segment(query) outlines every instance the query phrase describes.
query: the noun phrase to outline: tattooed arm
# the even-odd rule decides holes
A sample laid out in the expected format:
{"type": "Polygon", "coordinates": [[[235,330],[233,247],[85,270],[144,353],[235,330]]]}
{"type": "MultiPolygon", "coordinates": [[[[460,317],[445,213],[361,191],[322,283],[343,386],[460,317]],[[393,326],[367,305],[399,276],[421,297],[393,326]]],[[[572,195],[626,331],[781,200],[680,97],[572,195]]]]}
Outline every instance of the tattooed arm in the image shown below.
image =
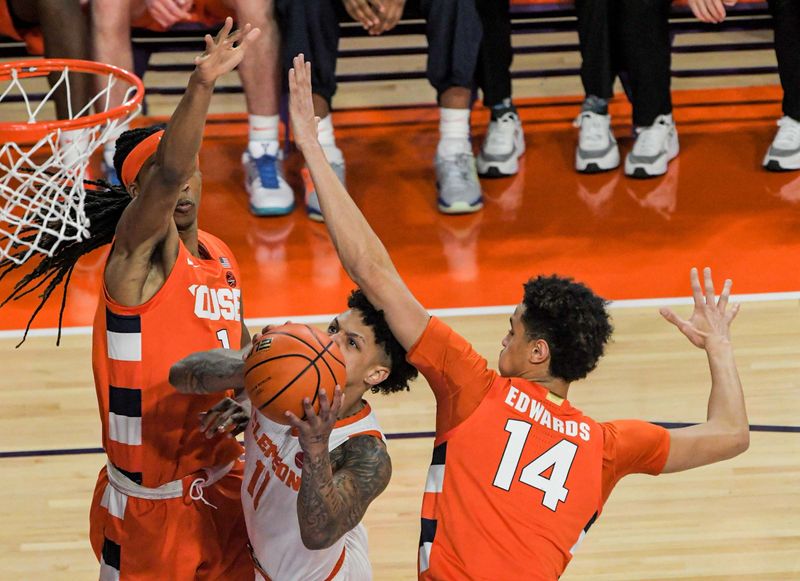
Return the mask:
{"type": "Polygon", "coordinates": [[[189,394],[207,394],[217,392],[226,391],[232,388],[238,390],[244,387],[244,365],[243,357],[250,349],[249,345],[241,350],[223,349],[216,349],[192,354],[172,365],[169,375],[169,381],[179,392],[189,394]]]}
{"type": "Polygon", "coordinates": [[[301,535],[304,545],[311,550],[327,549],[361,521],[370,503],[386,488],[391,476],[391,461],[383,442],[372,436],[358,436],[349,440],[331,452],[327,451],[329,438],[341,406],[341,392],[337,387],[332,407],[328,405],[328,401],[324,391],[320,393],[320,410],[317,416],[307,398],[304,402],[306,418],[304,422],[287,411],[287,416],[292,426],[298,430],[300,443],[304,453],[301,485],[298,497],[297,510],[301,535]]]}

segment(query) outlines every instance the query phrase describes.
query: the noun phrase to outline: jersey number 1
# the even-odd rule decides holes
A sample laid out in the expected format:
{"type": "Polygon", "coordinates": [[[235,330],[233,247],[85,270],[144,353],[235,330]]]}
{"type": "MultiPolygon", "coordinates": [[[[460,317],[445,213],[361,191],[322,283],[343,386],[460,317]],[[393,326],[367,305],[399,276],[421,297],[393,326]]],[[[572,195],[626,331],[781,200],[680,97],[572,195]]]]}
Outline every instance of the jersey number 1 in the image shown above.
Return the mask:
{"type": "Polygon", "coordinates": [[[226,349],[230,349],[230,343],[227,329],[220,329],[215,333],[218,339],[222,345],[222,347],[226,349]]]}
{"type": "MultiPolygon", "coordinates": [[[[569,490],[564,486],[573,462],[578,446],[567,440],[562,440],[536,458],[521,470],[519,481],[544,492],[542,505],[555,512],[559,502],[565,502],[569,490]],[[541,475],[552,466],[552,472],[548,478],[541,475]]],[[[504,430],[510,434],[493,483],[497,487],[509,491],[511,486],[531,427],[530,423],[520,420],[508,419],[504,430]]]]}

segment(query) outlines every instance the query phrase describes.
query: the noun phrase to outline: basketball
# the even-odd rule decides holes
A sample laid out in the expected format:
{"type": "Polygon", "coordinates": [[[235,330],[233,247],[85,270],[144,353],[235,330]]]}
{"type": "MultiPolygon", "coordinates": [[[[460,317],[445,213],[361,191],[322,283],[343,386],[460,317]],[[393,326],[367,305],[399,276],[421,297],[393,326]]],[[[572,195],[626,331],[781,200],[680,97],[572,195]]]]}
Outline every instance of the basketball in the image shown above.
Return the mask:
{"type": "Polygon", "coordinates": [[[336,384],[344,388],[346,377],[344,359],[336,343],[324,331],[302,324],[287,324],[272,329],[258,340],[245,362],[245,387],[254,407],[271,420],[283,424],[288,424],[285,412],[290,411],[300,418],[304,417],[303,399],[308,397],[311,401],[315,411],[319,411],[319,395],[321,390],[325,391],[331,403],[336,384]]]}

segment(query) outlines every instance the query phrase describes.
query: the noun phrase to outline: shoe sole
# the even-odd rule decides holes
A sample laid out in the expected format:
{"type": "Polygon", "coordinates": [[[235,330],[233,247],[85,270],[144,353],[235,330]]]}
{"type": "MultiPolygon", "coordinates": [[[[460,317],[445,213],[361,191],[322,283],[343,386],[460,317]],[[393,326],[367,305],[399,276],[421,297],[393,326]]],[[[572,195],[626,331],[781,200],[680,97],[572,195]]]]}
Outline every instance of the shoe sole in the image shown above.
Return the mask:
{"type": "Polygon", "coordinates": [[[579,157],[576,149],[575,164],[575,168],[578,173],[583,173],[588,174],[599,173],[612,170],[618,168],[620,164],[620,157],[618,148],[613,148],[604,157],[589,160],[579,157]]]}
{"type": "Polygon", "coordinates": [[[294,204],[288,207],[278,208],[258,208],[250,204],[250,210],[253,215],[260,217],[267,217],[284,216],[290,214],[294,209],[294,204]]]}
{"type": "Polygon", "coordinates": [[[476,169],[479,177],[486,178],[497,178],[510,177],[519,173],[519,159],[525,154],[525,142],[520,143],[515,143],[515,149],[518,153],[515,155],[512,153],[508,159],[501,161],[494,160],[489,162],[483,158],[480,151],[476,159],[476,169]]]}
{"type": "Polygon", "coordinates": [[[441,213],[452,215],[474,213],[480,211],[483,207],[483,203],[482,201],[476,204],[471,204],[464,202],[459,202],[449,205],[438,204],[438,208],[441,213]]]}
{"type": "Polygon", "coordinates": [[[676,143],[675,151],[669,152],[664,162],[658,162],[651,164],[642,164],[634,165],[629,162],[629,155],[625,161],[625,172],[626,176],[636,179],[648,179],[662,176],[667,173],[668,169],[669,163],[678,156],[680,150],[679,145],[676,143]]]}
{"type": "Polygon", "coordinates": [[[800,170],[800,153],[783,159],[766,156],[763,163],[763,167],[769,171],[778,172],[782,172],[800,170]]]}
{"type": "Polygon", "coordinates": [[[310,220],[320,223],[324,223],[324,217],[321,212],[312,209],[306,206],[307,215],[310,220]]]}

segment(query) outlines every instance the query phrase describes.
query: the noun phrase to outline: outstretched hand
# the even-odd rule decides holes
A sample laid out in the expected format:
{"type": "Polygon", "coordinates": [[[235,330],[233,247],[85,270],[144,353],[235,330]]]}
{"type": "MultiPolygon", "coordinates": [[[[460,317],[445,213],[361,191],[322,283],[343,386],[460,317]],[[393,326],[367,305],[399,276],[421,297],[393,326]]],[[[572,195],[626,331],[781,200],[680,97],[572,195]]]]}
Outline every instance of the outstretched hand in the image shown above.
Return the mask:
{"type": "Polygon", "coordinates": [[[228,17],[219,33],[214,38],[208,33],[204,38],[206,45],[204,53],[195,58],[196,71],[201,82],[212,85],[220,76],[233,70],[241,62],[248,47],[258,36],[261,31],[257,28],[253,28],[248,24],[232,33],[233,23],[232,17],[228,17]]]}
{"type": "Polygon", "coordinates": [[[666,308],[660,309],[660,314],[668,321],[673,324],[696,346],[703,349],[707,348],[713,341],[730,341],[730,327],[741,306],[737,303],[728,309],[728,303],[732,281],[726,278],[722,292],[717,300],[710,268],[706,267],[704,271],[705,296],[701,287],[697,268],[692,268],[690,277],[694,303],[694,309],[689,319],[685,320],[681,318],[670,309],[666,308]]]}
{"type": "Polygon", "coordinates": [[[302,53],[293,58],[293,67],[289,72],[290,114],[295,143],[301,151],[305,146],[318,142],[317,126],[320,119],[315,116],[312,96],[311,77],[311,64],[305,61],[302,53]]]}
{"type": "Polygon", "coordinates": [[[341,410],[343,395],[340,386],[335,387],[332,406],[330,405],[325,391],[321,390],[319,394],[319,415],[315,412],[309,398],[304,398],[303,402],[305,414],[305,419],[301,419],[289,411],[285,412],[286,417],[292,427],[297,430],[300,444],[305,453],[312,454],[327,453],[329,438],[341,410]]]}

